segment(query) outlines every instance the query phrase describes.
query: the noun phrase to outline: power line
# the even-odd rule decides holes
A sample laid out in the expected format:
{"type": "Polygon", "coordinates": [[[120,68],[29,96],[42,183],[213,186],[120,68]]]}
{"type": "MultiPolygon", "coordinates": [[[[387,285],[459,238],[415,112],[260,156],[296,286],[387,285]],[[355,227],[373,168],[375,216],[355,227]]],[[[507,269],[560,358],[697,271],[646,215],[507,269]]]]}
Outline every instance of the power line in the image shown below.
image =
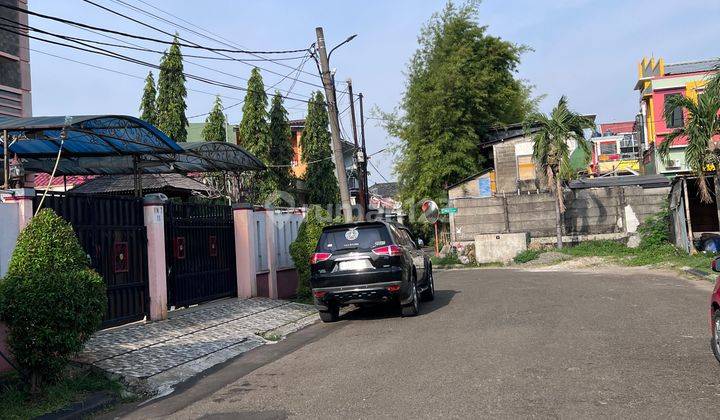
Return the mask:
{"type": "MultiPolygon", "coordinates": [[[[57,45],[82,51],[105,56],[137,64],[156,69],[160,69],[160,66],[148,62],[90,45],[77,41],[72,41],[89,48],[83,48],[72,45],[37,37],[17,31],[14,31],[0,25],[0,30],[13,33],[17,35],[26,37],[48,43],[57,45]]],[[[243,87],[226,83],[185,72],[182,73],[188,78],[224,88],[248,92],[248,89],[243,87]]],[[[307,103],[309,101],[288,96],[284,98],[300,102],[307,103]]]]}
{"type": "MultiPolygon", "coordinates": [[[[236,43],[211,32],[188,21],[155,6],[147,2],[140,0],[139,1],[149,7],[160,12],[170,16],[211,35],[212,37],[196,31],[192,29],[157,15],[139,7],[131,5],[121,0],[110,0],[117,4],[121,4],[128,8],[130,8],[155,19],[169,24],[177,28],[183,29],[192,33],[219,44],[235,48],[242,47],[236,43]]],[[[275,59],[265,58],[258,55],[263,53],[249,53],[252,55],[278,65],[283,65],[280,63],[275,63],[275,59]]],[[[319,74],[316,74],[308,72],[302,72],[311,76],[320,78],[319,74]]]]}
{"type": "MultiPolygon", "coordinates": [[[[266,68],[244,62],[243,60],[223,54],[223,49],[219,49],[201,46],[201,45],[175,34],[165,31],[154,26],[104,6],[98,4],[90,0],[82,0],[85,2],[93,5],[102,9],[131,21],[169,36],[177,37],[179,40],[190,44],[180,44],[181,46],[186,45],[190,45],[197,48],[203,48],[218,54],[252,67],[257,67],[269,73],[281,76],[285,75],[266,68]]],[[[302,83],[323,89],[323,86],[310,82],[299,80],[302,83]]],[[[139,11],[146,12],[141,9],[123,2],[120,3],[139,11]]],[[[294,68],[283,63],[275,63],[278,65],[292,69],[294,68]]],[[[156,17],[152,13],[149,14],[156,17]]],[[[117,3],[117,0],[112,0],[117,3]]],[[[268,61],[272,61],[269,58],[268,61]]]]}
{"type": "MultiPolygon", "coordinates": [[[[40,13],[14,6],[0,3],[0,7],[35,16],[44,19],[52,20],[70,25],[75,25],[100,31],[107,32],[122,36],[168,45],[172,45],[172,42],[128,33],[86,24],[79,22],[40,13]]],[[[181,47],[203,49],[215,52],[243,53],[248,54],[282,54],[304,52],[308,51],[308,48],[291,50],[259,51],[253,51],[238,49],[222,49],[203,46],[196,44],[192,45],[179,43],[181,47]]]]}
{"type": "Polygon", "coordinates": [[[367,160],[367,161],[370,165],[376,172],[386,183],[390,183],[382,174],[374,165],[371,160],[367,160]]]}
{"type": "MultiPolygon", "coordinates": [[[[153,5],[143,0],[137,0],[149,7],[170,16],[211,35],[212,37],[196,31],[187,27],[157,15],[142,8],[129,4],[122,0],[110,0],[117,4],[121,4],[127,8],[134,10],[175,27],[183,29],[219,44],[231,47],[238,47],[242,48],[242,46],[212,32],[153,5]]],[[[291,68],[283,63],[278,63],[275,59],[262,57],[259,54],[249,53],[254,56],[284,67],[291,68]]],[[[314,77],[321,78],[318,67],[318,74],[305,71],[300,72],[314,77]]],[[[272,71],[261,67],[262,69],[272,73],[272,71]]],[[[322,89],[323,86],[313,85],[322,89]]],[[[90,0],[83,0],[90,3],[90,0]]],[[[145,27],[148,24],[142,23],[145,27]]],[[[311,51],[312,45],[308,50],[311,51]]],[[[341,92],[347,93],[345,90],[341,92]]],[[[187,40],[185,42],[191,42],[187,40]]]]}

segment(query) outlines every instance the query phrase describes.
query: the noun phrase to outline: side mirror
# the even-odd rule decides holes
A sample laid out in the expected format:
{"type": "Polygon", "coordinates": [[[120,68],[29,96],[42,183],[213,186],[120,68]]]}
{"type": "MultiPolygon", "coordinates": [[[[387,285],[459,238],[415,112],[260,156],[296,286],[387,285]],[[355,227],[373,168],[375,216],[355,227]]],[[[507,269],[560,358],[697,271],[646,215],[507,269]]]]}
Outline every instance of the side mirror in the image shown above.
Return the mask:
{"type": "Polygon", "coordinates": [[[711,269],[715,272],[720,272],[720,257],[716,257],[716,258],[712,260],[711,265],[711,269]]]}
{"type": "Polygon", "coordinates": [[[424,245],[424,241],[422,239],[418,238],[417,240],[417,244],[419,247],[423,247],[424,245]]]}

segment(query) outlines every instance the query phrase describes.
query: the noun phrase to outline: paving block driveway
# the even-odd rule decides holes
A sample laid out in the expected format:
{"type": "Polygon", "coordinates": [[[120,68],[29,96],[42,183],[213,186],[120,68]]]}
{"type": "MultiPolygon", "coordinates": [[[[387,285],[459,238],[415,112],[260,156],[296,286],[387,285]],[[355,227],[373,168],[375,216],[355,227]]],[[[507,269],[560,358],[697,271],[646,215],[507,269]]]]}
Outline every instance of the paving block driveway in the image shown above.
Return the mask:
{"type": "Polygon", "coordinates": [[[79,358],[83,362],[90,363],[106,371],[120,375],[129,380],[136,379],[149,383],[151,388],[158,388],[170,378],[171,386],[213,365],[266,343],[258,334],[295,323],[299,328],[315,321],[314,317],[315,311],[312,306],[271,299],[256,298],[244,300],[229,299],[172,313],[167,321],[135,324],[97,333],[89,340],[79,358]]]}
{"type": "Polygon", "coordinates": [[[498,269],[436,272],[437,301],[424,305],[418,318],[401,318],[393,313],[353,311],[336,324],[317,324],[296,333],[277,345],[254,349],[181,392],[123,413],[131,418],[215,419],[232,418],[513,418],[521,417],[560,418],[612,417],[617,418],[717,418],[720,399],[720,368],[709,350],[706,309],[711,286],[710,282],[685,280],[676,276],[635,269],[580,271],[528,271],[498,269]],[[255,355],[266,354],[310,333],[314,337],[263,364],[244,370],[255,355]]]}

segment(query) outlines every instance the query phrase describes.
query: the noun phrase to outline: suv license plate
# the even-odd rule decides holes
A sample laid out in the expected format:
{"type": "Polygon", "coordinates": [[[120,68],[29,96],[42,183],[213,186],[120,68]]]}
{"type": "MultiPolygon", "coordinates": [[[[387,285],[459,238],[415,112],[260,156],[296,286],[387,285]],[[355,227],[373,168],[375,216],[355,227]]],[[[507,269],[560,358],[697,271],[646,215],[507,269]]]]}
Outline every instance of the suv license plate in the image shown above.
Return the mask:
{"type": "Polygon", "coordinates": [[[370,263],[367,259],[361,260],[339,261],[339,271],[351,271],[364,269],[372,267],[370,263]]]}

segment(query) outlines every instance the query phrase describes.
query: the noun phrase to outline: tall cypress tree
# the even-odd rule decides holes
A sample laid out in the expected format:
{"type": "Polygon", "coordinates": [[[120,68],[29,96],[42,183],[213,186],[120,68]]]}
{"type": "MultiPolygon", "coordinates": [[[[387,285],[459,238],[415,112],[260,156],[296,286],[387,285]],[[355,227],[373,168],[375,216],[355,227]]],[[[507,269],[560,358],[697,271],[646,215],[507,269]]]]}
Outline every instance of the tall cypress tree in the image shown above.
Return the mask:
{"type": "MultiPolygon", "coordinates": [[[[262,77],[258,68],[254,68],[248,81],[247,90],[243,107],[243,116],[239,128],[240,144],[266,164],[270,164],[271,160],[270,151],[270,139],[267,108],[268,100],[262,77]]],[[[275,189],[272,180],[272,174],[268,171],[250,174],[248,181],[251,187],[250,198],[254,203],[260,203],[275,189]]]]}
{"type": "Polygon", "coordinates": [[[205,122],[202,132],[203,139],[206,141],[226,141],[226,122],[220,97],[217,95],[213,107],[205,122]]]}
{"type": "Polygon", "coordinates": [[[183,70],[183,60],[177,33],[169,50],[163,57],[160,64],[160,72],[158,80],[158,93],[156,105],[157,113],[157,126],[176,142],[184,142],[187,138],[187,128],[188,122],[185,113],[187,107],[185,101],[187,94],[185,83],[186,79],[183,70]]]}
{"type": "Polygon", "coordinates": [[[287,110],[285,108],[283,104],[283,96],[277,91],[272,100],[269,117],[270,121],[269,125],[270,143],[270,163],[276,166],[270,169],[273,174],[273,180],[276,188],[283,191],[289,191],[292,187],[292,179],[291,164],[293,156],[293,151],[290,139],[291,133],[287,110]]]}
{"type": "Polygon", "coordinates": [[[139,110],[141,113],[140,118],[154,125],[157,123],[156,96],[156,90],[154,78],[152,71],[150,71],[145,80],[145,84],[139,110]]]}
{"type": "Polygon", "coordinates": [[[308,203],[323,205],[334,204],[339,201],[339,188],[332,159],[331,138],[328,128],[329,123],[326,105],[322,93],[317,91],[309,103],[305,126],[301,139],[302,153],[302,159],[307,165],[305,179],[308,190],[308,203]]]}

